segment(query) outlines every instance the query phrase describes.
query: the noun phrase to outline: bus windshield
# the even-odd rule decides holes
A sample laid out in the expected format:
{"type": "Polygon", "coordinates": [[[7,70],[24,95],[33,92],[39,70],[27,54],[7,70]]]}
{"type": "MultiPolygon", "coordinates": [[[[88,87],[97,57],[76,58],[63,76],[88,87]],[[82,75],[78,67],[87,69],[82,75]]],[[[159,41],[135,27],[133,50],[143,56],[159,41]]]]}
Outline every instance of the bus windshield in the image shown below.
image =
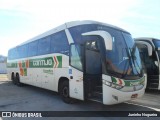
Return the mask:
{"type": "MultiPolygon", "coordinates": [[[[138,78],[142,77],[142,67],[140,58],[139,53],[134,41],[129,33],[122,30],[122,31],[115,28],[114,28],[99,24],[91,24],[89,25],[83,25],[70,28],[70,31],[72,35],[73,39],[75,43],[80,43],[80,44],[87,40],[87,38],[81,35],[83,33],[98,30],[107,31],[112,37],[113,43],[112,48],[114,49],[104,51],[105,55],[105,69],[103,73],[106,74],[120,78],[127,79],[140,79],[138,78]]],[[[88,38],[93,39],[91,40],[96,39],[98,38],[94,36],[88,36],[88,38]]]]}
{"type": "Polygon", "coordinates": [[[113,38],[113,47],[112,51],[106,51],[106,55],[107,71],[111,74],[117,74],[118,77],[126,79],[133,79],[142,77],[142,67],[139,53],[137,47],[136,47],[134,42],[130,34],[117,31],[117,33],[112,36],[113,38]]]}

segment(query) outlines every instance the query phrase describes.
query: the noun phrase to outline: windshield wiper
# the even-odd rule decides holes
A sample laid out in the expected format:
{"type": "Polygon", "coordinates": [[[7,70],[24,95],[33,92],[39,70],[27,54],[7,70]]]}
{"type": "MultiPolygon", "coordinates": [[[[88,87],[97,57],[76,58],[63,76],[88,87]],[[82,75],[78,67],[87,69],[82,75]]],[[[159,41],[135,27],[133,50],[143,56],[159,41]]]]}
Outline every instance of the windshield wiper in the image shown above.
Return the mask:
{"type": "Polygon", "coordinates": [[[131,48],[129,48],[130,52],[130,56],[131,56],[134,67],[136,70],[139,76],[140,76],[140,71],[138,71],[141,70],[140,65],[139,67],[139,63],[138,65],[136,58],[137,59],[135,55],[136,48],[135,44],[132,48],[132,51],[131,48]],[[139,69],[140,70],[137,69],[136,65],[137,65],[139,69]],[[136,61],[136,62],[135,63],[135,61],[136,61]]]}
{"type": "MultiPolygon", "coordinates": [[[[125,65],[123,71],[122,78],[123,78],[127,75],[129,67],[129,63],[130,65],[131,67],[132,65],[131,61],[131,57],[128,50],[126,49],[128,48],[125,49],[129,59],[129,61],[128,68],[127,66],[127,62],[125,65]],[[126,66],[127,67],[127,71],[124,70],[126,70],[126,66]]],[[[133,68],[134,67],[132,67],[132,68],[133,68]]]]}

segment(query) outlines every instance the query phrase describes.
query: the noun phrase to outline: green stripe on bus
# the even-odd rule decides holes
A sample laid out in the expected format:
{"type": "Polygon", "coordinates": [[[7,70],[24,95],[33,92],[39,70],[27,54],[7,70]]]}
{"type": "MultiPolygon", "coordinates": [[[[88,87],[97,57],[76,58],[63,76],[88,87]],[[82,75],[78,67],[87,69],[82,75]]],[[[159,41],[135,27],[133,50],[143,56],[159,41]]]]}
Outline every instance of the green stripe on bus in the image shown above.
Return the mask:
{"type": "Polygon", "coordinates": [[[57,59],[59,63],[58,68],[62,68],[62,56],[57,56],[57,59]]]}
{"type": "Polygon", "coordinates": [[[111,76],[112,82],[116,83],[117,82],[116,78],[112,77],[111,76]]]}
{"type": "MultiPolygon", "coordinates": [[[[41,58],[33,59],[29,59],[29,68],[53,68],[54,64],[57,64],[55,63],[54,62],[53,57],[47,57],[45,58],[41,58]]],[[[10,68],[17,68],[18,67],[18,63],[16,62],[10,62],[12,63],[7,63],[7,67],[10,68]]],[[[62,68],[62,56],[54,56],[57,58],[58,62],[57,68],[62,68]]],[[[18,61],[22,63],[22,68],[26,68],[26,60],[21,60],[23,61],[18,61]]]]}
{"type": "MultiPolygon", "coordinates": [[[[144,84],[145,78],[144,76],[143,78],[136,80],[127,80],[119,79],[123,81],[124,81],[126,87],[127,86],[132,86],[142,84],[144,84]]],[[[117,84],[118,79],[114,77],[111,77],[113,83],[117,84]]]]}
{"type": "Polygon", "coordinates": [[[11,63],[7,63],[7,68],[17,68],[18,65],[17,62],[13,62],[11,63]]]}

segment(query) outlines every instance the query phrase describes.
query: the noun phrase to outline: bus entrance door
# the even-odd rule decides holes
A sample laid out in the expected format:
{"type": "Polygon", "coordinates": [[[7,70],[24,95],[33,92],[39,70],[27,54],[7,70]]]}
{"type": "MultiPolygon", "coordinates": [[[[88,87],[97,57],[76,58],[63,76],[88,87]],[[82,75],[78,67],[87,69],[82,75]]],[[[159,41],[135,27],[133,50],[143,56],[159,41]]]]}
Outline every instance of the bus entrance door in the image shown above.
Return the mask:
{"type": "Polygon", "coordinates": [[[84,57],[85,55],[84,59],[85,59],[84,66],[85,70],[84,68],[84,83],[85,97],[88,99],[99,102],[102,102],[102,63],[100,50],[98,46],[98,43],[100,43],[100,41],[93,40],[91,41],[87,41],[85,45],[85,52],[84,57]]]}

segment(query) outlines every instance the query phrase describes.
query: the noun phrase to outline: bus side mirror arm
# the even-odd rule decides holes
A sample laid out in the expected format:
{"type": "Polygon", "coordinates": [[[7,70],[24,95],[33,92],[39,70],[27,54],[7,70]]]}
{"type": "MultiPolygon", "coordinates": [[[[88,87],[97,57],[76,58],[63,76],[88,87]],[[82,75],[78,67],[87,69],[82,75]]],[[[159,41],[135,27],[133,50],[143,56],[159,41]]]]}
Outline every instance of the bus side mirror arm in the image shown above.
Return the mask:
{"type": "Polygon", "coordinates": [[[112,38],[110,34],[111,33],[109,33],[105,31],[100,30],[98,31],[92,31],[84,33],[81,34],[84,36],[89,36],[96,35],[100,36],[104,39],[106,50],[112,50],[112,38]]]}

